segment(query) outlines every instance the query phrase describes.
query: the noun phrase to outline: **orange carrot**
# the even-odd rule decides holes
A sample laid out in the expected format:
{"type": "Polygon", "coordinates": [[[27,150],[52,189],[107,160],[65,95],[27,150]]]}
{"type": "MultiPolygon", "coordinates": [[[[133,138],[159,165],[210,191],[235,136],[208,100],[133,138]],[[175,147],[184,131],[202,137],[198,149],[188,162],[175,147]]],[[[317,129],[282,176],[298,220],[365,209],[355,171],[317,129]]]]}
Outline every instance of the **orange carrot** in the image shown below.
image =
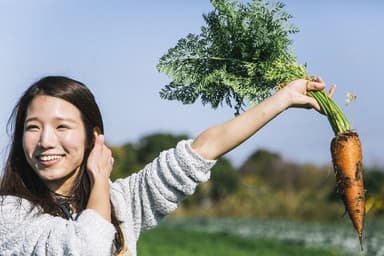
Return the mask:
{"type": "Polygon", "coordinates": [[[363,251],[362,240],[365,212],[365,202],[363,178],[362,155],[361,144],[357,133],[351,132],[345,132],[334,137],[331,143],[331,150],[333,165],[336,176],[336,182],[338,193],[340,194],[350,218],[358,234],[360,242],[361,248],[363,251]]]}
{"type": "Polygon", "coordinates": [[[308,94],[316,99],[325,115],[326,115],[335,135],[331,143],[331,150],[332,160],[336,177],[336,187],[343,200],[345,207],[358,235],[360,243],[361,250],[363,250],[363,232],[365,212],[365,202],[363,178],[362,155],[361,144],[357,133],[353,131],[347,119],[344,114],[335,102],[323,91],[311,91],[308,94]]]}

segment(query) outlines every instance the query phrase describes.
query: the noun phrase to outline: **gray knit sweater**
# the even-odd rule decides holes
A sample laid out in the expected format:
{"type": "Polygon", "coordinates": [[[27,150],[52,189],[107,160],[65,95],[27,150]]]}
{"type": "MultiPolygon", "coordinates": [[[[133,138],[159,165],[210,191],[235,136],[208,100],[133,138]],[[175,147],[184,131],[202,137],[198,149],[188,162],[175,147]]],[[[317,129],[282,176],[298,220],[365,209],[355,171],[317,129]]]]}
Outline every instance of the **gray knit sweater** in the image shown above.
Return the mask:
{"type": "MultiPolygon", "coordinates": [[[[182,198],[193,193],[198,183],[207,181],[210,175],[210,170],[216,161],[211,160],[205,160],[190,148],[191,140],[183,140],[174,148],[163,152],[152,162],[145,166],[143,170],[124,179],[119,179],[112,183],[110,192],[111,200],[115,208],[118,219],[122,221],[122,228],[129,251],[132,255],[136,255],[136,243],[141,232],[157,225],[162,218],[177,208],[182,198]]],[[[76,255],[83,256],[90,255],[94,256],[111,255],[113,251],[113,242],[115,231],[114,226],[101,217],[98,213],[90,209],[84,210],[76,221],[68,220],[48,214],[42,214],[37,207],[32,207],[29,201],[12,196],[5,196],[0,209],[0,255],[76,255]]]]}

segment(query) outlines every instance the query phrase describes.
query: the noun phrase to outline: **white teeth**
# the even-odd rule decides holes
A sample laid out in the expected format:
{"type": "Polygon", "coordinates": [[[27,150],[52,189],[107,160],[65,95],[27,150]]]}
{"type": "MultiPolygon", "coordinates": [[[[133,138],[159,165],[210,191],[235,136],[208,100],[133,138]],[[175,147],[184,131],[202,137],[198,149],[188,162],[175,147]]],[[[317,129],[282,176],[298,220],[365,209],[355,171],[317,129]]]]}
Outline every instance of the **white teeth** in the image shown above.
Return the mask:
{"type": "Polygon", "coordinates": [[[41,156],[38,158],[42,161],[47,161],[54,160],[62,158],[62,155],[51,155],[47,156],[41,156]]]}

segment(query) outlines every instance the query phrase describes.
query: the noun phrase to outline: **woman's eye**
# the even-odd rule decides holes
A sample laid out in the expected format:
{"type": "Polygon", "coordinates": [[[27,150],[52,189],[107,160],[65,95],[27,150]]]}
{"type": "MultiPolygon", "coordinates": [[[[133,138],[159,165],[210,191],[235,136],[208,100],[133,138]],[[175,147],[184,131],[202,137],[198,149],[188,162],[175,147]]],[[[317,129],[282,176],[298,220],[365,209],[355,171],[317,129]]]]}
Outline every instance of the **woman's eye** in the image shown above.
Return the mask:
{"type": "Polygon", "coordinates": [[[27,125],[25,128],[25,130],[30,131],[38,130],[40,128],[36,125],[27,125]]]}
{"type": "Polygon", "coordinates": [[[56,128],[59,130],[65,130],[69,129],[69,126],[65,125],[60,125],[56,128]]]}

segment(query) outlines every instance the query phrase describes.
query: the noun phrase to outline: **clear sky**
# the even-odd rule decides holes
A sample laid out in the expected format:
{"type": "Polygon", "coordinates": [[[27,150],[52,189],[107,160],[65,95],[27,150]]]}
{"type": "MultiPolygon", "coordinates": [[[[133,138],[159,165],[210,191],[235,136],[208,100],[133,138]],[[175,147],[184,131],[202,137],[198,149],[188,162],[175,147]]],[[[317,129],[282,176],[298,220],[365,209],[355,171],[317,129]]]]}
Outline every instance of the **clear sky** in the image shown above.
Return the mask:
{"type": "MultiPolygon", "coordinates": [[[[159,92],[169,80],[165,75],[157,72],[155,67],[160,57],[181,38],[190,33],[199,33],[203,22],[202,14],[213,10],[209,0],[182,1],[178,0],[107,1],[95,0],[79,1],[71,0],[61,1],[45,0],[23,1],[0,0],[0,71],[1,77],[0,110],[0,139],[1,165],[4,160],[8,138],[6,131],[6,122],[15,103],[27,86],[43,76],[56,74],[69,76],[87,84],[94,93],[102,111],[106,128],[106,140],[113,145],[136,141],[142,136],[156,132],[182,133],[194,137],[205,128],[225,121],[233,117],[233,110],[225,107],[214,110],[197,102],[193,105],[183,105],[179,102],[173,102],[160,99],[159,92]]],[[[307,62],[309,73],[321,76],[329,85],[336,83],[338,87],[334,98],[347,115],[362,140],[365,165],[384,165],[383,155],[384,107],[382,95],[384,64],[384,1],[301,1],[287,0],[285,10],[295,17],[290,21],[299,27],[300,32],[292,37],[293,41],[292,47],[300,62],[307,62]],[[357,95],[357,101],[347,107],[344,103],[347,91],[357,95]]],[[[282,114],[251,139],[226,155],[236,164],[240,164],[255,150],[263,148],[280,153],[284,158],[303,163],[330,164],[329,144],[333,135],[327,120],[315,112],[302,109],[291,109],[282,114]]]]}

